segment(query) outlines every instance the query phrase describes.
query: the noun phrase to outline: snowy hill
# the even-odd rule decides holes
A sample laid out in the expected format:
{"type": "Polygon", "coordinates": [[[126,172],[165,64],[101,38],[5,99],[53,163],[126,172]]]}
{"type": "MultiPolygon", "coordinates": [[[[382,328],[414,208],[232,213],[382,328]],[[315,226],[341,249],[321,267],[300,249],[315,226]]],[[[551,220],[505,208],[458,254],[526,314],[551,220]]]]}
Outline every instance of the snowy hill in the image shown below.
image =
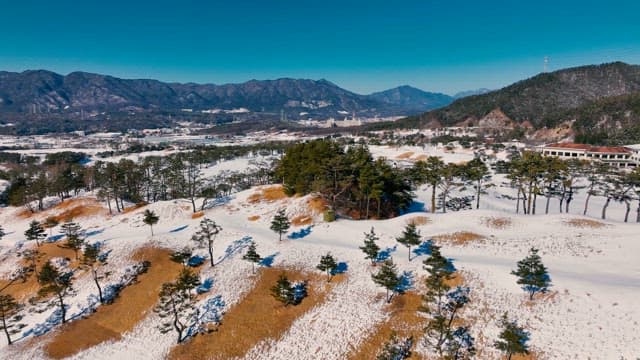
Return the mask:
{"type": "MultiPolygon", "coordinates": [[[[253,339],[242,359],[355,359],[365,344],[371,344],[374,333],[394,316],[393,308],[424,291],[422,261],[430,255],[421,251],[411,253],[395,241],[408,221],[416,221],[424,241],[432,240],[441,245],[443,254],[451,259],[465,285],[471,288],[470,302],[462,314],[476,340],[479,359],[497,359],[501,355],[492,345],[499,334],[498,318],[506,311],[530,332],[530,345],[536,359],[632,359],[640,356],[640,337],[638,333],[640,284],[638,224],[599,220],[581,215],[585,194],[578,193],[569,214],[557,212],[555,199],[550,215],[515,215],[515,204],[502,195],[513,195],[513,189],[501,185],[505,178],[494,175],[495,187],[480,199],[481,209],[432,214],[421,210],[388,220],[357,221],[342,219],[325,224],[313,196],[286,198],[269,186],[240,192],[204,211],[204,217],[212,219],[223,227],[214,244],[215,267],[205,264],[197,268],[201,280],[212,279],[211,289],[198,297],[200,307],[217,297],[222,318],[219,331],[197,336],[206,339],[227,336],[238,316],[231,317],[261,280],[261,272],[282,269],[310,280],[312,295],[306,300],[318,302],[296,316],[276,338],[253,339]],[[384,291],[370,279],[374,269],[360,251],[364,236],[373,227],[380,238],[379,245],[408,276],[408,293],[395,296],[391,305],[385,304],[384,291]],[[510,273],[532,246],[538,248],[552,280],[550,291],[531,302],[510,273]],[[331,283],[325,284],[323,274],[315,268],[321,256],[330,251],[347,269],[331,283]],[[269,228],[272,217],[283,207],[290,219],[298,219],[281,242],[269,228]],[[254,241],[260,254],[267,259],[253,276],[251,264],[241,258],[249,241],[254,241]]],[[[0,357],[10,359],[47,359],[62,347],[76,359],[150,359],[177,358],[174,333],[161,334],[156,328],[162,319],[149,307],[122,317],[141,319],[129,325],[125,319],[103,319],[85,336],[105,341],[83,346],[67,334],[78,334],[78,325],[109,313],[143,296],[155,303],[161,280],[179,270],[167,260],[168,251],[158,253],[148,249],[179,249],[196,244],[190,240],[202,217],[193,218],[188,201],[157,202],[122,214],[108,215],[105,207],[89,197],[79,203],[103,208],[74,218],[87,230],[87,242],[100,242],[110,252],[107,269],[113,272],[104,284],[120,283],[142,258],[152,258],[149,273],[143,274],[110,305],[95,305],[96,289],[90,276],[81,270],[76,270],[76,295],[69,298],[69,314],[78,316],[65,326],[55,326],[55,307],[37,313],[34,306],[28,306],[24,327],[13,346],[0,341],[0,357]],[[142,220],[144,210],[152,210],[160,217],[153,236],[142,220]],[[108,334],[104,329],[130,329],[118,334],[108,334]],[[143,291],[144,284],[155,284],[143,291]],[[95,306],[98,311],[86,310],[95,306]]],[[[22,235],[32,219],[41,220],[69,209],[73,204],[53,206],[41,214],[30,215],[17,208],[0,208],[0,221],[7,234],[0,242],[0,278],[6,279],[21,260],[15,255],[22,249],[33,246],[22,235]]],[[[453,154],[439,148],[394,147],[371,147],[372,154],[406,162],[433,153],[455,162],[470,160],[473,154],[461,150],[453,154]]],[[[254,311],[272,312],[277,315],[294,309],[264,304],[254,311]]],[[[430,188],[419,189],[416,203],[430,204],[430,188]]],[[[413,358],[427,358],[428,352],[422,342],[417,340],[413,358]]],[[[622,220],[623,205],[611,205],[610,219],[622,220]]],[[[242,166],[244,160],[234,160],[204,173],[242,166]]],[[[590,209],[595,215],[601,203],[594,197],[590,209]]],[[[206,356],[224,358],[222,349],[206,356]]],[[[195,249],[197,255],[208,257],[206,249],[195,249]]],[[[47,244],[50,253],[59,251],[55,244],[47,244]]],[[[33,295],[34,288],[22,292],[25,297],[33,295]]]]}

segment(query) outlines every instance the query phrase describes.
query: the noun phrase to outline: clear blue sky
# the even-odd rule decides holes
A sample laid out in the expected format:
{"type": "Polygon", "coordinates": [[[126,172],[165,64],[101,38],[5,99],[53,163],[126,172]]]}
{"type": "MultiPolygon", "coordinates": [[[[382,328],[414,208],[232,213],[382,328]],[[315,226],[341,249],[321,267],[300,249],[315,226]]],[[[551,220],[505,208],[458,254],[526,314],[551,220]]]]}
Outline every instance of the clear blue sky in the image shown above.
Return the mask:
{"type": "Polygon", "coordinates": [[[103,73],[129,78],[153,78],[166,81],[213,83],[242,82],[251,79],[271,79],[281,77],[324,78],[355,92],[366,93],[405,84],[428,90],[449,93],[482,87],[498,88],[542,71],[544,55],[550,57],[550,70],[571,66],[620,60],[640,64],[640,0],[581,1],[573,0],[505,0],[335,1],[245,0],[175,1],[156,0],[56,1],[6,0],[0,7],[0,69],[14,71],[29,69],[47,69],[62,73],[78,70],[103,73]]]}

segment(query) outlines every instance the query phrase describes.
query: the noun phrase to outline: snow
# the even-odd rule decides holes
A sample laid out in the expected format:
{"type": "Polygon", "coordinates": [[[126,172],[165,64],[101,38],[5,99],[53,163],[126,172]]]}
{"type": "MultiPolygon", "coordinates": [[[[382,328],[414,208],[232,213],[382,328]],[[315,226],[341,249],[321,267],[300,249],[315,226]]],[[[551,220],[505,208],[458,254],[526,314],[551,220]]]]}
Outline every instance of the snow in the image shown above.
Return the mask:
{"type": "MultiPolygon", "coordinates": [[[[515,214],[515,202],[502,198],[503,194],[516,195],[512,189],[499,185],[506,180],[503,176],[494,176],[496,186],[481,198],[481,209],[434,214],[414,212],[389,220],[354,221],[342,219],[326,224],[316,217],[314,226],[292,227],[282,242],[269,228],[270,220],[279,208],[286,207],[288,216],[305,213],[308,196],[251,204],[246,199],[257,190],[251,189],[236,194],[219,205],[205,210],[205,216],[214,220],[224,228],[214,243],[215,268],[203,263],[199,277],[208,283],[199,305],[217,307],[224,322],[223,310],[235,305],[254,286],[250,263],[242,259],[243,249],[253,240],[260,254],[267,258],[262,265],[300,267],[313,271],[321,256],[329,252],[346,265],[346,279],[334,287],[324,301],[300,317],[280,339],[261,342],[248,352],[245,359],[342,359],[386,319],[384,290],[371,281],[372,268],[358,247],[362,245],[365,233],[374,227],[385,256],[392,257],[399,270],[407,274],[407,287],[414,286],[424,274],[421,262],[429,255],[428,242],[435,235],[464,231],[477,233],[485,238],[463,245],[442,244],[442,252],[462,274],[471,290],[469,303],[463,314],[464,319],[474,319],[470,329],[476,339],[485,338],[481,359],[494,359],[500,356],[490,345],[499,333],[498,320],[505,310],[531,333],[530,345],[541,359],[630,359],[640,357],[640,307],[636,306],[640,293],[640,243],[637,238],[639,224],[622,222],[624,205],[612,203],[605,228],[576,228],[565,224],[570,219],[591,219],[583,216],[584,190],[577,194],[569,214],[559,213],[556,199],[552,200],[551,213],[544,216],[544,199],[538,199],[538,216],[515,214]],[[531,247],[537,247],[553,281],[549,293],[531,302],[510,273],[531,247]],[[412,249],[412,261],[408,260],[408,249],[395,241],[407,221],[417,216],[426,216],[432,221],[419,227],[425,243],[412,249]],[[482,220],[490,217],[508,218],[512,223],[502,229],[488,228],[482,220]],[[261,216],[256,222],[247,219],[254,215],[261,216]]],[[[117,284],[134,263],[129,257],[137,248],[150,244],[178,249],[195,244],[189,239],[201,219],[191,219],[190,205],[185,201],[164,201],[125,214],[77,219],[90,235],[88,242],[102,242],[105,250],[110,250],[108,270],[114,272],[106,283],[117,284]],[[140,220],[145,209],[154,210],[160,217],[152,239],[148,227],[140,220]]],[[[151,311],[144,320],[119,340],[101,344],[75,355],[72,359],[162,359],[176,342],[174,333],[162,334],[155,328],[160,319],[151,311]]],[[[22,235],[31,219],[16,218],[16,208],[2,208],[0,219],[8,235],[0,241],[0,276],[7,277],[16,263],[14,253],[24,240],[22,235]]],[[[470,160],[474,155],[469,151],[447,152],[441,148],[375,146],[371,148],[374,155],[394,159],[404,152],[414,152],[413,159],[420,155],[436,155],[455,162],[470,160]]],[[[88,308],[96,291],[90,276],[82,275],[76,279],[77,294],[69,299],[70,315],[81,313],[88,308]]],[[[0,357],[15,359],[45,358],[41,343],[27,348],[23,339],[11,347],[0,344],[0,357]]],[[[203,170],[209,177],[226,170],[239,170],[248,167],[250,159],[243,158],[219,163],[203,170]]],[[[25,319],[31,330],[38,324],[55,324],[55,307],[42,312],[27,312],[25,319]]],[[[430,188],[417,190],[418,199],[429,211],[430,188]]],[[[593,196],[588,215],[598,216],[603,200],[593,196]]],[[[194,255],[209,257],[205,249],[196,249],[194,255]]],[[[418,340],[416,352],[425,354],[425,350],[418,340]]]]}

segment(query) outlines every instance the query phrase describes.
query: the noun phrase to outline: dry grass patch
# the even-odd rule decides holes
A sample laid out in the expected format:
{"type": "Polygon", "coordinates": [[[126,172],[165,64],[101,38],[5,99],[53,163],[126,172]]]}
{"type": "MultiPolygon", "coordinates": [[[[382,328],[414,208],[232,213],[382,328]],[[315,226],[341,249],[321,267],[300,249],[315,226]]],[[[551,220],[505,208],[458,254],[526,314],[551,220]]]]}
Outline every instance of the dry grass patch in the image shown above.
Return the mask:
{"type": "Polygon", "coordinates": [[[513,221],[509,218],[503,217],[484,217],[482,218],[481,219],[481,223],[486,226],[493,229],[505,229],[511,226],[513,221]]]}
{"type": "Polygon", "coordinates": [[[183,344],[179,345],[172,349],[168,359],[226,359],[242,357],[251,349],[262,341],[279,339],[290,327],[294,321],[318,304],[323,302],[326,296],[333,286],[344,279],[344,275],[335,276],[331,283],[327,283],[325,277],[317,273],[305,273],[293,270],[286,270],[287,277],[292,281],[309,280],[308,295],[299,305],[285,307],[270,295],[270,289],[276,282],[283,269],[273,268],[265,268],[260,270],[255,287],[238,303],[229,309],[225,314],[217,331],[208,334],[200,335],[183,344]]]}
{"type": "Polygon", "coordinates": [[[427,160],[429,156],[424,154],[422,154],[415,157],[416,162],[417,161],[425,161],[427,160]]]}
{"type": "Polygon", "coordinates": [[[327,201],[321,197],[319,195],[308,200],[307,203],[308,207],[312,213],[317,214],[321,214],[325,212],[329,207],[327,201]]]}
{"type": "Polygon", "coordinates": [[[396,159],[408,159],[415,154],[413,153],[415,152],[407,152],[400,154],[396,156],[396,159]]]}
{"type": "Polygon", "coordinates": [[[169,260],[170,250],[150,247],[146,247],[138,250],[133,256],[133,260],[140,261],[147,260],[152,262],[148,272],[139,276],[138,282],[123,289],[119,296],[113,304],[100,306],[94,314],[87,318],[71,322],[61,327],[52,334],[52,340],[46,344],[44,350],[49,357],[57,359],[67,357],[106,341],[118,341],[123,333],[130,331],[151,312],[153,307],[157,302],[162,283],[173,280],[181,269],[180,265],[169,260]]]}
{"type": "Polygon", "coordinates": [[[248,197],[248,202],[252,204],[263,202],[271,202],[283,199],[287,197],[281,185],[273,185],[275,186],[264,187],[260,189],[256,192],[248,197]]]}
{"type": "MultiPolygon", "coordinates": [[[[70,261],[69,268],[78,268],[78,262],[76,261],[74,252],[70,249],[61,248],[57,243],[43,243],[38,249],[41,255],[36,263],[37,270],[39,270],[45,262],[52,258],[68,258],[70,261]]],[[[9,285],[3,292],[11,295],[17,299],[23,301],[36,296],[40,286],[37,281],[35,274],[31,273],[26,279],[26,281],[18,280],[9,285]]],[[[0,279],[0,288],[4,288],[9,283],[9,279],[0,279]]],[[[20,266],[28,266],[31,264],[21,259],[20,266]]]]}
{"type": "Polygon", "coordinates": [[[121,212],[124,214],[126,214],[148,205],[146,202],[141,202],[129,207],[127,207],[121,212]]]}
{"type": "Polygon", "coordinates": [[[260,215],[252,215],[254,216],[250,216],[246,219],[248,219],[248,221],[256,221],[260,219],[260,215]]]}
{"type": "MultiPolygon", "coordinates": [[[[414,336],[414,339],[419,339],[422,334],[425,318],[419,314],[418,309],[422,304],[422,297],[417,293],[412,291],[396,297],[386,310],[390,313],[387,320],[376,328],[373,333],[369,336],[355,349],[349,354],[348,359],[355,360],[366,360],[375,359],[378,353],[389,339],[393,330],[401,337],[414,336]]],[[[421,359],[419,355],[414,353],[409,359],[421,359]]]]}
{"type": "Polygon", "coordinates": [[[309,215],[303,215],[305,214],[294,217],[291,221],[292,226],[298,226],[309,225],[313,223],[313,217],[309,215]]]}
{"type": "Polygon", "coordinates": [[[24,209],[18,212],[16,216],[23,219],[30,218],[37,215],[41,215],[45,217],[51,217],[60,222],[75,218],[92,216],[100,214],[106,214],[107,210],[98,202],[94,199],[90,198],[76,198],[72,199],[68,199],[52,207],[39,212],[32,212],[28,209],[24,209]]]}
{"type": "Polygon", "coordinates": [[[203,211],[199,211],[195,213],[192,213],[191,217],[192,219],[196,219],[200,218],[204,216],[204,212],[203,211]]]}
{"type": "Polygon", "coordinates": [[[483,236],[472,232],[464,231],[461,231],[449,234],[445,234],[433,236],[434,240],[439,243],[447,243],[453,245],[465,245],[469,243],[476,242],[481,242],[486,238],[483,236]]]}
{"type": "Polygon", "coordinates": [[[588,219],[572,219],[564,222],[566,225],[578,228],[602,228],[606,226],[607,225],[599,221],[588,219]]]}
{"type": "Polygon", "coordinates": [[[424,225],[426,225],[432,222],[431,219],[425,216],[416,216],[406,221],[407,224],[413,224],[417,226],[424,225]]]}

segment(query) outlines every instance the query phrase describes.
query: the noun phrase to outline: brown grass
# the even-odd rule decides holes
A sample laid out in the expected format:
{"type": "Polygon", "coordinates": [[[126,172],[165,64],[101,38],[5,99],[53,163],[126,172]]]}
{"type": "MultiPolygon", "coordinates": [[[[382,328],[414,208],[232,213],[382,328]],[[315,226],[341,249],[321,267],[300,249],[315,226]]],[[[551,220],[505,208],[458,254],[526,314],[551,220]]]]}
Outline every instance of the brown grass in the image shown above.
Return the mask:
{"type": "Polygon", "coordinates": [[[480,241],[480,242],[486,238],[483,236],[472,232],[464,231],[461,231],[449,234],[445,234],[433,236],[434,240],[439,243],[446,243],[454,245],[464,245],[470,243],[480,241]]]}
{"type": "Polygon", "coordinates": [[[564,222],[566,225],[578,228],[601,228],[606,226],[607,225],[603,223],[595,220],[587,219],[572,219],[564,222]]]}
{"type": "MultiPolygon", "coordinates": [[[[420,339],[422,332],[422,328],[424,325],[424,319],[417,310],[422,304],[422,298],[417,292],[408,292],[404,294],[397,296],[390,305],[386,309],[389,313],[389,318],[383,323],[355,349],[349,354],[348,359],[355,360],[364,360],[375,359],[378,353],[389,339],[393,330],[400,337],[414,336],[414,340],[420,339]]],[[[419,355],[414,353],[409,359],[420,359],[419,355]]]]}
{"type": "Polygon", "coordinates": [[[309,280],[308,295],[299,305],[285,307],[270,295],[270,289],[276,282],[283,269],[273,268],[265,268],[260,270],[255,287],[237,304],[227,311],[217,331],[211,333],[198,336],[186,343],[176,346],[169,355],[169,359],[227,359],[244,356],[247,352],[262,341],[271,339],[276,340],[281,337],[294,321],[316,305],[324,301],[325,297],[334,285],[343,280],[343,275],[335,277],[331,283],[327,283],[325,277],[315,273],[305,273],[298,271],[286,270],[287,277],[292,281],[309,280]]]}
{"type": "Polygon", "coordinates": [[[129,213],[138,209],[146,206],[148,204],[145,202],[141,202],[129,207],[127,207],[121,212],[124,214],[125,214],[129,213]]]}
{"type": "MultiPolygon", "coordinates": [[[[72,250],[59,247],[57,243],[46,243],[41,245],[38,249],[41,255],[36,264],[36,268],[40,269],[47,260],[57,257],[70,259],[70,268],[77,268],[79,263],[75,260],[75,256],[72,250]]],[[[32,273],[24,282],[21,280],[14,282],[3,291],[3,293],[9,294],[19,300],[23,301],[36,296],[40,287],[37,281],[35,274],[32,273]]],[[[10,282],[6,279],[0,279],[0,288],[3,287],[10,282]]],[[[20,264],[22,266],[28,266],[30,264],[22,260],[20,264]]]]}
{"type": "Polygon", "coordinates": [[[17,213],[18,217],[23,219],[30,218],[34,216],[43,216],[43,219],[49,217],[61,222],[76,218],[92,216],[100,214],[106,214],[107,210],[99,203],[95,199],[89,198],[76,198],[72,199],[68,199],[48,209],[38,212],[32,212],[27,209],[24,209],[17,213]]]}
{"type": "Polygon", "coordinates": [[[416,216],[406,221],[407,224],[413,224],[417,226],[424,225],[426,225],[432,222],[431,219],[425,216],[416,216]]]}
{"type": "Polygon", "coordinates": [[[256,221],[260,219],[260,216],[258,215],[253,215],[248,217],[248,221],[256,221]]]}
{"type": "Polygon", "coordinates": [[[193,219],[197,219],[204,216],[204,212],[203,211],[199,211],[195,213],[192,213],[191,218],[193,219]]]}
{"type": "Polygon", "coordinates": [[[308,207],[312,213],[317,214],[321,214],[325,212],[328,208],[328,204],[326,200],[318,196],[310,199],[307,202],[308,207]]]}
{"type": "Polygon", "coordinates": [[[427,160],[429,156],[424,154],[422,154],[415,157],[416,162],[417,161],[425,161],[427,160]]]}
{"type": "Polygon", "coordinates": [[[162,283],[170,281],[175,278],[180,269],[180,265],[169,260],[170,250],[148,247],[139,249],[133,256],[135,261],[147,260],[152,262],[148,272],[139,276],[139,282],[124,289],[117,300],[112,304],[98,307],[97,311],[89,317],[66,324],[52,334],[52,340],[46,344],[44,350],[48,356],[57,359],[67,357],[106,341],[121,339],[122,334],[133,329],[135,325],[145,318],[156,304],[162,283]]]}
{"type": "Polygon", "coordinates": [[[513,221],[509,218],[501,217],[484,217],[482,218],[481,219],[481,223],[486,226],[493,229],[505,229],[511,226],[513,221]]]}
{"type": "Polygon", "coordinates": [[[281,185],[273,185],[275,186],[264,187],[260,189],[255,193],[248,197],[248,202],[252,204],[263,202],[271,202],[283,199],[287,197],[281,185]]]}
{"type": "Polygon", "coordinates": [[[396,159],[408,159],[415,154],[413,153],[415,152],[406,152],[401,154],[400,153],[397,157],[396,155],[396,159]]]}
{"type": "Polygon", "coordinates": [[[294,217],[291,221],[292,226],[298,226],[309,225],[313,223],[313,217],[305,214],[294,217]]]}

